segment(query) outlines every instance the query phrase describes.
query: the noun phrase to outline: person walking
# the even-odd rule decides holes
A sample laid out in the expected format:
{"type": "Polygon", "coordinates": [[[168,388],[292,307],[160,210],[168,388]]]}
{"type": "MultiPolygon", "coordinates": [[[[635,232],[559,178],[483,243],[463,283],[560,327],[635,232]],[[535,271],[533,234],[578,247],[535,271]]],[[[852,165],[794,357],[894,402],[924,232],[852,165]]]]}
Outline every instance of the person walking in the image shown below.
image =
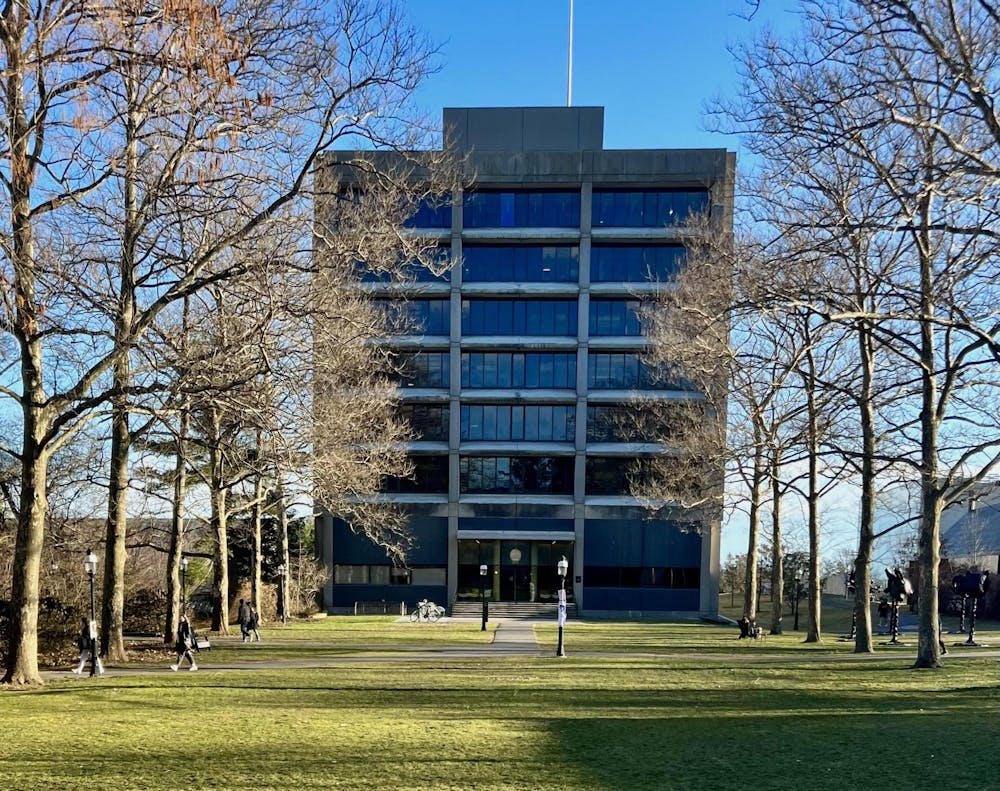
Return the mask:
{"type": "Polygon", "coordinates": [[[260,622],[259,613],[252,605],[248,603],[248,608],[249,612],[248,616],[247,635],[249,641],[251,631],[257,642],[261,642],[261,639],[258,628],[260,622]]]}
{"type": "MultiPolygon", "coordinates": [[[[78,675],[82,674],[83,669],[94,652],[96,640],[96,623],[89,621],[87,617],[82,617],[82,628],[77,640],[77,644],[79,652],[79,665],[75,668],[73,668],[71,672],[78,675]]],[[[97,669],[99,676],[104,674],[103,665],[99,656],[95,656],[97,669]]]]}
{"type": "Polygon", "coordinates": [[[186,615],[181,615],[177,633],[177,639],[175,647],[177,655],[177,659],[176,663],[170,665],[170,669],[175,672],[179,669],[182,659],[186,657],[190,662],[189,671],[195,671],[198,669],[192,651],[196,644],[196,635],[193,627],[189,622],[186,615]]]}
{"type": "Polygon", "coordinates": [[[242,599],[240,598],[237,615],[237,621],[240,627],[243,644],[249,642],[250,638],[250,627],[249,627],[251,607],[242,599]]]}

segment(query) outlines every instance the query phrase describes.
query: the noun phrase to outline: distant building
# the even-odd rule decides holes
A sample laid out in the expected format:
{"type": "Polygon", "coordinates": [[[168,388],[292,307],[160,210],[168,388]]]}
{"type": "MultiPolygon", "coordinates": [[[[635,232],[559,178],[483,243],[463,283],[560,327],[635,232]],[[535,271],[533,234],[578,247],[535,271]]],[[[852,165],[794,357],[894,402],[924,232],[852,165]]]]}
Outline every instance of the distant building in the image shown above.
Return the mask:
{"type": "MultiPolygon", "coordinates": [[[[480,600],[480,564],[487,565],[486,594],[492,602],[554,604],[559,586],[556,563],[564,555],[571,563],[566,587],[580,614],[688,616],[717,614],[720,513],[710,514],[692,531],[689,516],[679,507],[662,509],[655,519],[630,493],[626,472],[632,460],[667,449],[615,431],[614,415],[637,398],[686,399],[699,397],[647,366],[637,309],[642,299],[665,287],[684,261],[681,223],[694,213],[708,212],[720,232],[731,231],[735,154],[724,150],[603,150],[603,107],[445,109],[444,126],[449,139],[468,156],[467,171],[475,184],[444,207],[418,212],[415,232],[435,238],[457,264],[446,277],[418,277],[406,293],[408,314],[423,324],[421,333],[389,340],[405,362],[400,388],[404,411],[421,437],[409,447],[416,469],[414,481],[389,481],[384,496],[405,506],[417,541],[406,568],[393,568],[385,554],[332,515],[319,520],[320,553],[334,573],[323,592],[323,607],[334,613],[361,601],[415,601],[426,597],[457,609],[480,600]]],[[[380,298],[399,298],[399,285],[370,284],[380,298]]],[[[333,168],[354,154],[333,152],[319,166],[333,168]]]]}

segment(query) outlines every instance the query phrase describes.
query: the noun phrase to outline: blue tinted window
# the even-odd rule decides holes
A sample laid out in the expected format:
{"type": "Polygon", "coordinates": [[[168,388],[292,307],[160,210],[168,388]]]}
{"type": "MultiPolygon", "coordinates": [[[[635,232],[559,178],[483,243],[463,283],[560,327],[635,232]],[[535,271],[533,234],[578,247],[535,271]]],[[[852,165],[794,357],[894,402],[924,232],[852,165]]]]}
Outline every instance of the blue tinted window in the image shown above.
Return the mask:
{"type": "Polygon", "coordinates": [[[594,245],[591,252],[591,282],[667,282],[673,280],[684,264],[685,251],[683,246],[677,245],[647,246],[602,246],[594,245]]]}
{"type": "Polygon", "coordinates": [[[450,356],[448,352],[421,352],[417,353],[400,353],[395,360],[395,369],[390,377],[402,387],[443,388],[449,387],[450,373],[450,356]]]}
{"type": "Polygon", "coordinates": [[[451,197],[447,195],[443,196],[433,196],[421,200],[415,213],[403,224],[408,227],[421,228],[450,229],[452,224],[451,197]]]}
{"type": "Polygon", "coordinates": [[[448,494],[448,465],[449,461],[447,456],[414,456],[410,458],[413,469],[411,475],[406,477],[388,476],[383,480],[382,491],[393,493],[431,493],[448,494]]]}
{"type": "Polygon", "coordinates": [[[647,460],[615,457],[586,457],[586,495],[631,495],[634,490],[634,484],[642,479],[644,471],[648,466],[647,460]]]}
{"type": "Polygon", "coordinates": [[[579,248],[575,246],[469,246],[463,248],[463,281],[472,282],[504,281],[523,282],[577,282],[579,274],[579,248]]]}
{"type": "Polygon", "coordinates": [[[537,388],[576,389],[576,355],[571,353],[467,352],[462,354],[462,387],[470,389],[491,388],[537,388]]]}
{"type": "Polygon", "coordinates": [[[637,300],[603,300],[591,299],[589,307],[589,330],[591,336],[637,336],[643,334],[638,312],[640,304],[637,300]]]}
{"type": "Polygon", "coordinates": [[[402,404],[397,407],[397,412],[400,417],[408,422],[413,431],[414,439],[447,441],[449,431],[449,407],[445,405],[433,404],[402,404]]]}
{"type": "Polygon", "coordinates": [[[415,300],[380,300],[381,307],[386,313],[392,326],[392,331],[397,334],[436,335],[448,335],[450,331],[450,300],[415,300]]]}
{"type": "Polygon", "coordinates": [[[449,262],[450,254],[450,247],[442,246],[428,251],[426,255],[421,255],[424,261],[433,262],[433,268],[437,273],[423,263],[416,261],[405,263],[396,271],[390,272],[369,270],[363,262],[357,262],[357,272],[362,282],[367,283],[394,282],[446,282],[450,280],[450,270],[446,268],[449,262]]]}
{"type": "Polygon", "coordinates": [[[635,190],[602,190],[594,190],[592,198],[592,227],[658,227],[683,223],[693,215],[707,211],[709,207],[708,190],[667,190],[657,189],[635,190]]]}
{"type": "Polygon", "coordinates": [[[577,332],[577,304],[575,300],[462,300],[462,330],[464,335],[523,335],[546,336],[575,336],[577,332]]]}
{"type": "Polygon", "coordinates": [[[520,227],[569,227],[578,228],[580,224],[580,191],[480,191],[464,193],[463,222],[465,228],[520,227]]]}
{"type": "Polygon", "coordinates": [[[608,389],[642,389],[647,388],[680,389],[679,385],[672,381],[668,371],[647,366],[641,355],[634,353],[596,353],[590,353],[588,360],[588,387],[595,390],[608,389]]]}
{"type": "Polygon", "coordinates": [[[470,441],[493,440],[528,441],[573,441],[575,434],[575,405],[488,405],[466,404],[461,407],[461,439],[470,441]]]}
{"type": "Polygon", "coordinates": [[[549,494],[572,493],[574,457],[461,457],[460,462],[460,492],[465,493],[544,493],[549,494]]]}

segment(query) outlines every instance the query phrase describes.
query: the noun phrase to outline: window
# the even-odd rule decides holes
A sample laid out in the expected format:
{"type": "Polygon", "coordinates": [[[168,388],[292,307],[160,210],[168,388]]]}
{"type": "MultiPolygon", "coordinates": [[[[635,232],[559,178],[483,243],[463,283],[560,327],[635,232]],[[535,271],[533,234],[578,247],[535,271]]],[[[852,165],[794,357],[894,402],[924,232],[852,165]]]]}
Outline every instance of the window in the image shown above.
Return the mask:
{"type": "Polygon", "coordinates": [[[646,465],[642,459],[614,457],[592,457],[588,456],[586,460],[585,487],[587,495],[605,495],[628,496],[632,494],[633,489],[632,482],[637,478],[641,478],[646,465]]]}
{"type": "Polygon", "coordinates": [[[642,330],[639,313],[641,303],[636,300],[603,300],[591,299],[589,307],[589,328],[591,336],[637,336],[642,334],[642,330]]]}
{"type": "Polygon", "coordinates": [[[403,224],[407,227],[418,228],[450,229],[452,224],[451,198],[448,194],[443,196],[430,196],[421,200],[414,214],[403,224]]]}
{"type": "Polygon", "coordinates": [[[414,456],[410,458],[413,468],[412,474],[408,477],[387,476],[383,481],[382,491],[389,493],[417,493],[448,494],[448,457],[444,455],[436,456],[414,456]]]}
{"type": "Polygon", "coordinates": [[[681,224],[694,215],[708,211],[710,204],[707,190],[672,190],[654,189],[632,190],[594,190],[592,201],[592,227],[655,227],[681,224]]]}
{"type": "Polygon", "coordinates": [[[473,352],[462,354],[462,387],[470,389],[493,388],[535,388],[576,389],[576,354],[567,353],[473,352]]]}
{"type": "Polygon", "coordinates": [[[514,282],[577,282],[579,275],[579,246],[478,246],[467,245],[463,249],[463,282],[509,281],[514,282]]]}
{"type": "Polygon", "coordinates": [[[450,301],[446,299],[432,300],[413,299],[415,300],[377,300],[378,305],[385,313],[390,324],[391,331],[395,334],[432,335],[448,335],[450,331],[450,301]]]}
{"type": "Polygon", "coordinates": [[[520,335],[543,336],[577,336],[577,302],[573,300],[462,300],[462,332],[467,335],[520,335]]]}
{"type": "Polygon", "coordinates": [[[334,566],[334,582],[337,584],[368,584],[370,579],[369,574],[369,566],[365,565],[346,565],[338,564],[334,566]]]}
{"type": "Polygon", "coordinates": [[[537,493],[554,494],[573,493],[573,479],[574,457],[565,457],[461,457],[460,462],[460,489],[462,493],[537,493]]]}
{"type": "Polygon", "coordinates": [[[486,440],[539,441],[573,441],[575,434],[575,406],[565,405],[532,405],[528,406],[463,404],[461,408],[461,439],[471,441],[486,440]]]}
{"type": "Polygon", "coordinates": [[[663,442],[669,440],[676,429],[704,419],[704,410],[699,406],[658,404],[634,405],[590,405],[587,409],[587,441],[602,442],[663,442]]]}
{"type": "Polygon", "coordinates": [[[407,421],[413,430],[415,439],[422,440],[440,440],[447,441],[449,432],[449,406],[434,404],[402,404],[397,407],[397,412],[401,418],[407,421]]]}
{"type": "Polygon", "coordinates": [[[465,228],[528,227],[565,227],[580,228],[580,194],[578,190],[568,191],[477,191],[464,193],[463,223],[465,228]]]}
{"type": "Polygon", "coordinates": [[[588,387],[593,390],[622,389],[690,389],[680,382],[672,380],[668,370],[647,365],[643,355],[635,353],[595,353],[588,354],[588,387]]]}
{"type": "Polygon", "coordinates": [[[416,353],[399,353],[395,359],[395,370],[390,373],[390,378],[397,382],[401,387],[446,388],[450,387],[450,354],[446,352],[420,352],[416,353]]]}
{"type": "Polygon", "coordinates": [[[641,588],[699,589],[700,585],[700,569],[696,567],[636,567],[586,566],[584,574],[588,587],[625,588],[641,588]]]}
{"type": "Polygon", "coordinates": [[[678,272],[683,268],[685,259],[685,248],[679,245],[639,246],[624,245],[616,246],[606,246],[594,245],[591,252],[591,282],[668,282],[674,279],[678,272]]]}
{"type": "Polygon", "coordinates": [[[449,264],[450,254],[450,246],[439,246],[428,250],[421,254],[420,260],[415,260],[404,263],[395,271],[371,271],[364,262],[356,262],[356,272],[361,281],[365,283],[410,282],[448,282],[450,278],[450,269],[446,268],[449,264]],[[431,263],[438,274],[426,265],[431,263]]]}

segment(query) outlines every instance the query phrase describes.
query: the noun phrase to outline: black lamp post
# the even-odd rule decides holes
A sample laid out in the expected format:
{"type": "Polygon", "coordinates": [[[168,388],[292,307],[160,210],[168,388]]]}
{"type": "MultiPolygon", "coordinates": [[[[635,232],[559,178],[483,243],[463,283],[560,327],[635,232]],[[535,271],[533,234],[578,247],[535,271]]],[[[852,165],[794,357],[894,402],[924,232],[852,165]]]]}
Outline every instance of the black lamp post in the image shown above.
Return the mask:
{"type": "Polygon", "coordinates": [[[563,633],[566,616],[566,599],[565,582],[569,563],[563,555],[561,559],[557,564],[557,572],[560,578],[560,586],[558,602],[558,642],[556,655],[560,657],[566,657],[564,645],[563,633]]]}
{"type": "Polygon", "coordinates": [[[278,595],[279,615],[282,625],[286,623],[285,581],[285,576],[286,570],[284,564],[279,564],[277,570],[279,577],[279,590],[278,595]]]}
{"type": "Polygon", "coordinates": [[[795,602],[794,615],[793,630],[798,631],[799,627],[799,609],[801,574],[801,569],[796,569],[794,573],[795,587],[795,602]]]}
{"type": "Polygon", "coordinates": [[[98,646],[96,628],[94,581],[98,563],[97,556],[88,548],[84,563],[84,569],[89,578],[90,594],[90,617],[88,626],[90,641],[91,662],[90,677],[97,677],[97,660],[98,646]]]}
{"type": "Polygon", "coordinates": [[[186,605],[187,601],[186,594],[186,574],[189,562],[189,558],[182,556],[180,563],[182,580],[182,614],[186,614],[186,605]]]}
{"type": "Polygon", "coordinates": [[[485,582],[488,571],[488,568],[486,564],[481,564],[479,568],[481,583],[482,624],[480,629],[485,632],[488,619],[488,606],[485,597],[485,582]]]}

